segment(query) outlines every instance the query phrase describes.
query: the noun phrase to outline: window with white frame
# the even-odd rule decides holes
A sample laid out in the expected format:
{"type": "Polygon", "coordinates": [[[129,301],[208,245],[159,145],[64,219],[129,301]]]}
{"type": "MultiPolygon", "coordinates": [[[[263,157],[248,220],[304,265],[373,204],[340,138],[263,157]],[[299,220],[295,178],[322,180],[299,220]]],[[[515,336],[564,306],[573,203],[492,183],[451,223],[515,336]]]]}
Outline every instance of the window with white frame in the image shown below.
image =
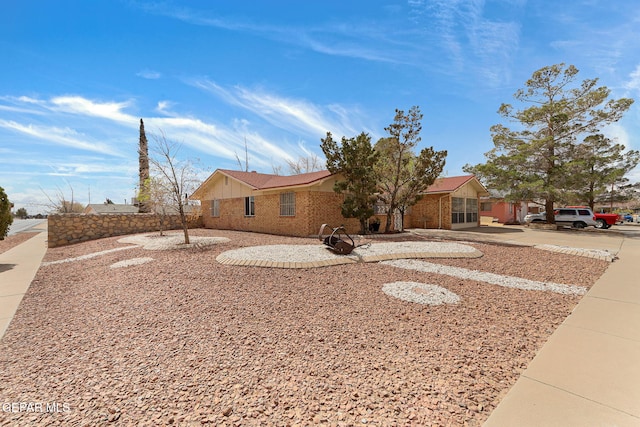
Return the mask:
{"type": "Polygon", "coordinates": [[[452,218],[452,224],[464,223],[465,217],[465,198],[452,197],[452,204],[451,208],[452,218]]]}
{"type": "Polygon", "coordinates": [[[254,196],[247,196],[249,197],[245,197],[245,216],[255,216],[255,209],[254,196]]]}
{"type": "Polygon", "coordinates": [[[220,215],[220,203],[219,199],[213,199],[215,200],[211,200],[210,213],[212,218],[213,217],[219,217],[220,215]]]}
{"type": "Polygon", "coordinates": [[[295,216],[295,192],[286,192],[280,194],[280,216],[295,216]]]}
{"type": "Polygon", "coordinates": [[[466,201],[466,222],[469,223],[477,222],[478,220],[478,201],[477,199],[467,198],[466,201]]]}

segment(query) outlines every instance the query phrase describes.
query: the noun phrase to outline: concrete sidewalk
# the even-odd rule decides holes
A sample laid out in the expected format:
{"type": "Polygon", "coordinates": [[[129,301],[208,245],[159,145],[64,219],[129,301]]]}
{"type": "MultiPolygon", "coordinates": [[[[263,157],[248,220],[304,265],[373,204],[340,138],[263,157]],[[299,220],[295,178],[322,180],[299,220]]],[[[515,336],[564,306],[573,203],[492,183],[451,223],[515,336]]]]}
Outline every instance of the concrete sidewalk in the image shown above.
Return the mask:
{"type": "MultiPolygon", "coordinates": [[[[603,235],[596,241],[589,236],[569,232],[570,241],[564,241],[563,233],[553,233],[555,237],[553,244],[563,244],[579,247],[598,244],[600,249],[614,248],[619,245],[618,258],[606,271],[544,345],[515,384],[486,421],[485,427],[506,426],[640,426],[640,282],[638,278],[640,255],[640,240],[603,235]]],[[[541,237],[545,239],[550,236],[534,232],[521,240],[532,242],[541,237]]]]}
{"type": "Polygon", "coordinates": [[[27,231],[31,232],[38,231],[35,236],[0,255],[0,338],[2,338],[22,299],[33,279],[47,250],[47,223],[45,222],[27,231]]]}
{"type": "Polygon", "coordinates": [[[626,237],[619,233],[595,233],[574,230],[556,231],[537,230],[517,227],[485,227],[457,232],[442,230],[410,230],[426,238],[441,238],[531,246],[556,245],[564,247],[607,250],[618,257],[582,299],[570,315],[551,336],[485,423],[483,427],[529,427],[640,426],[640,239],[626,237]]]}

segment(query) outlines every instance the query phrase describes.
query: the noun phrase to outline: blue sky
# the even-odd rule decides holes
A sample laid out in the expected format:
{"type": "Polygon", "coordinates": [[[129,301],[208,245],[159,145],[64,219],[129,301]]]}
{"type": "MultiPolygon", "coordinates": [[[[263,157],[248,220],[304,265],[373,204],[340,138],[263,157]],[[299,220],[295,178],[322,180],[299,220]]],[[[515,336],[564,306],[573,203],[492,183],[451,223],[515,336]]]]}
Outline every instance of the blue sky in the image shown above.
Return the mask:
{"type": "MultiPolygon", "coordinates": [[[[562,62],[575,65],[580,71],[579,79],[597,78],[612,91],[612,97],[640,98],[640,6],[636,0],[599,1],[595,0],[470,0],[176,1],[60,0],[56,1],[4,0],[0,17],[0,183],[17,207],[26,207],[29,213],[46,212],[47,194],[54,199],[59,190],[83,203],[102,203],[107,197],[121,204],[135,195],[139,120],[143,117],[149,139],[163,131],[167,138],[183,145],[177,157],[197,160],[203,178],[217,168],[238,168],[237,155],[243,158],[246,139],[250,169],[269,173],[289,160],[312,154],[321,155],[320,140],[329,130],[337,138],[369,132],[374,142],[385,134],[384,127],[392,122],[395,110],[418,105],[424,115],[421,145],[449,150],[445,172],[449,176],[462,175],[462,165],[484,162],[484,153],[493,147],[489,127],[502,122],[497,111],[502,102],[514,103],[513,95],[538,68],[562,62]]],[[[606,134],[633,149],[640,149],[640,102],[636,102],[622,121],[606,129],[606,134]]],[[[634,170],[631,180],[640,181],[640,170],[634,170]]]]}

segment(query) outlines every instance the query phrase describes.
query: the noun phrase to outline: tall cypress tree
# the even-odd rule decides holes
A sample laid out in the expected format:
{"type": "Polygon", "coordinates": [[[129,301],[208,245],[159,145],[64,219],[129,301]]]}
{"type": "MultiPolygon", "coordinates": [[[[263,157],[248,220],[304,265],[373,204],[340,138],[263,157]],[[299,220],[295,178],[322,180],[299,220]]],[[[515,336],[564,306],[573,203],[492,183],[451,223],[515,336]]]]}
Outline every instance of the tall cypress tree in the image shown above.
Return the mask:
{"type": "Polygon", "coordinates": [[[144,128],[144,124],[142,119],[140,119],[139,153],[139,190],[138,194],[139,210],[140,213],[151,213],[150,204],[147,202],[149,198],[149,177],[150,179],[149,168],[148,144],[144,128]]]}

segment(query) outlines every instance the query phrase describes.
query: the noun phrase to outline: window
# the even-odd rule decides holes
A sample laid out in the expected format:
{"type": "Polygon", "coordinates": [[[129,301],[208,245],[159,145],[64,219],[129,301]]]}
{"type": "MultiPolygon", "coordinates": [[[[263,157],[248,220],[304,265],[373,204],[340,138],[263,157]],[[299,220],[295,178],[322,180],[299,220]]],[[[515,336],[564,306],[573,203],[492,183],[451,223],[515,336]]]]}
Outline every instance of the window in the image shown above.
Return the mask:
{"type": "Polygon", "coordinates": [[[575,209],[560,209],[555,212],[553,212],[557,215],[576,215],[576,213],[575,209]]]}
{"type": "Polygon", "coordinates": [[[477,223],[478,219],[478,200],[471,198],[464,198],[452,197],[452,224],[471,223],[477,223]]]}
{"type": "Polygon", "coordinates": [[[378,201],[373,205],[375,215],[380,215],[387,214],[389,210],[389,205],[387,205],[380,201],[378,201]]]}
{"type": "Polygon", "coordinates": [[[295,193],[293,192],[280,193],[280,216],[295,216],[295,193]]]}
{"type": "Polygon", "coordinates": [[[481,205],[480,210],[484,212],[487,212],[492,210],[492,202],[481,202],[481,205]]]}
{"type": "Polygon", "coordinates": [[[255,216],[255,211],[254,196],[247,196],[249,197],[245,197],[245,216],[255,216]]]}
{"type": "Polygon", "coordinates": [[[467,199],[466,200],[466,222],[468,223],[477,222],[478,220],[478,203],[477,199],[473,199],[469,198],[467,199]]]}
{"type": "Polygon", "coordinates": [[[452,223],[455,224],[460,223],[464,223],[465,215],[465,199],[463,198],[452,197],[452,223]]]}
{"type": "Polygon", "coordinates": [[[213,217],[219,217],[220,215],[220,204],[218,199],[213,199],[215,200],[211,200],[210,213],[212,218],[213,217]]]}

